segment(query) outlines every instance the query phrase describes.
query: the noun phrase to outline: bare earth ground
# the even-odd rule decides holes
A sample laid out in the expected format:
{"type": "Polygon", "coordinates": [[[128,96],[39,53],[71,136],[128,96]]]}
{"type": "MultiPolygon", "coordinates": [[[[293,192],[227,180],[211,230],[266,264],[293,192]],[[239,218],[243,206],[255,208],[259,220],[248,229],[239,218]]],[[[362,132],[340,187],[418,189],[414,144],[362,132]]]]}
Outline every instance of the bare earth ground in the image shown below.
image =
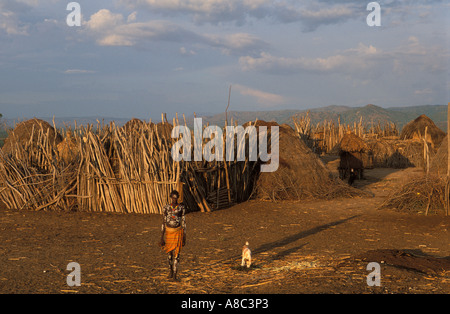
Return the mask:
{"type": "MultiPolygon", "coordinates": [[[[356,181],[356,187],[373,192],[374,198],[337,199],[332,201],[272,202],[249,201],[230,208],[210,213],[191,213],[187,214],[188,234],[187,243],[182,252],[179,283],[165,279],[168,272],[166,258],[157,245],[160,235],[161,216],[157,215],[91,213],[0,210],[0,293],[257,293],[450,293],[450,217],[428,216],[376,209],[393,187],[420,170],[411,168],[406,170],[378,169],[366,171],[367,180],[356,181]],[[69,287],[65,280],[70,272],[66,268],[71,261],[81,265],[81,287],[69,287]],[[367,286],[367,277],[371,271],[366,269],[369,262],[378,262],[381,266],[381,287],[367,286]],[[250,270],[239,268],[241,247],[248,240],[255,259],[250,270]]],[[[328,163],[329,169],[335,169],[335,160],[328,163]]]]}

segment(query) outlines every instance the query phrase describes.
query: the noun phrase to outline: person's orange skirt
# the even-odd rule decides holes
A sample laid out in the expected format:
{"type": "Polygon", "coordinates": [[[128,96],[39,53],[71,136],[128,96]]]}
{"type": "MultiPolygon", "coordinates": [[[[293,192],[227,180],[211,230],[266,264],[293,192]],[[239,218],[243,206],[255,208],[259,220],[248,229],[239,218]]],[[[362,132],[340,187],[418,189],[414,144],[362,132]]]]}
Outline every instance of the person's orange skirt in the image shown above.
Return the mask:
{"type": "Polygon", "coordinates": [[[173,228],[167,227],[165,229],[165,245],[161,248],[167,253],[174,251],[174,257],[178,256],[178,255],[181,250],[183,241],[183,229],[181,226],[177,228],[173,228]]]}

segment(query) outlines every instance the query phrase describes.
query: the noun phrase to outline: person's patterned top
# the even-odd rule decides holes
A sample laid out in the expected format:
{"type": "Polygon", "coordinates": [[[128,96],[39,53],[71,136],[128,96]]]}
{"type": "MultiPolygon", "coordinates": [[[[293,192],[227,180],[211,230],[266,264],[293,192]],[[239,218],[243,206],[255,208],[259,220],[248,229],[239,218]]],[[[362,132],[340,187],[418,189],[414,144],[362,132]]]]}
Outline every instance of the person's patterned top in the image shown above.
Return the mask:
{"type": "Polygon", "coordinates": [[[186,229],[185,212],[185,208],[183,204],[178,204],[174,206],[171,204],[167,204],[169,205],[164,206],[163,213],[163,221],[162,230],[164,230],[164,226],[166,226],[172,228],[178,228],[180,225],[185,231],[186,229]]]}

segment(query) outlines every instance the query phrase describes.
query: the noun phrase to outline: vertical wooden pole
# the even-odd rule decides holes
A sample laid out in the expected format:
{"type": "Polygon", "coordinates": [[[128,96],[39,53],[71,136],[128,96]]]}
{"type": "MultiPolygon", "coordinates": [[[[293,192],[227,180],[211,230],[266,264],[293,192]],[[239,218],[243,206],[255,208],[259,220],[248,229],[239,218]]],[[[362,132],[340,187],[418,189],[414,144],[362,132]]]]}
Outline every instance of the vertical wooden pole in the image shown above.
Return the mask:
{"type": "Polygon", "coordinates": [[[424,138],[423,136],[424,148],[424,157],[425,169],[427,176],[429,172],[429,154],[428,149],[427,136],[428,126],[426,126],[425,129],[424,138]]]}
{"type": "Polygon", "coordinates": [[[230,105],[231,89],[231,84],[229,88],[228,103],[225,111],[226,123],[226,127],[228,124],[227,112],[230,105]]]}
{"type": "Polygon", "coordinates": [[[450,205],[449,200],[449,196],[450,170],[450,142],[449,138],[450,130],[450,101],[448,104],[448,109],[447,128],[447,142],[448,147],[447,156],[447,171],[446,190],[446,215],[449,215],[449,209],[450,205]]]}

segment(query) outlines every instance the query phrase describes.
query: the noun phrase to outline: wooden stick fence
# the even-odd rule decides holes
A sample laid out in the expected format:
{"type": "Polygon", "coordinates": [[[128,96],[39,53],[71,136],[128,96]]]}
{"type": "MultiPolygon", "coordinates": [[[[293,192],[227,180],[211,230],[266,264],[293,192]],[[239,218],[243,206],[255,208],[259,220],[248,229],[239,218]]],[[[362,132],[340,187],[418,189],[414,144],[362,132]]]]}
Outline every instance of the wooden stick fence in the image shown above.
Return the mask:
{"type": "Polygon", "coordinates": [[[371,125],[363,124],[362,116],[357,124],[355,121],[353,124],[342,124],[339,116],[337,123],[333,121],[324,121],[315,125],[312,124],[309,110],[304,116],[295,116],[292,118],[297,132],[300,138],[305,142],[308,147],[318,154],[331,152],[334,147],[339,144],[345,134],[350,132],[355,134],[364,139],[372,138],[373,139],[398,136],[399,132],[396,125],[392,122],[388,122],[383,125],[379,122],[375,125],[372,121],[371,125]]]}
{"type": "MultiPolygon", "coordinates": [[[[244,161],[224,161],[185,161],[175,162],[171,155],[171,148],[178,139],[172,139],[166,132],[170,126],[163,114],[161,124],[143,123],[134,126],[131,131],[118,127],[113,123],[106,125],[97,120],[97,125],[76,126],[72,133],[71,140],[75,143],[71,158],[67,161],[52,143],[49,135],[40,128],[33,129],[30,140],[16,140],[14,153],[10,154],[0,152],[0,198],[8,208],[23,209],[36,209],[73,210],[99,212],[135,213],[149,214],[154,213],[161,213],[164,205],[168,202],[170,193],[174,189],[179,190],[185,203],[190,211],[200,210],[206,212],[226,207],[249,198],[252,193],[258,166],[258,161],[250,161],[246,153],[244,161]]],[[[245,146],[246,140],[234,144],[235,157],[245,146]]],[[[203,148],[209,142],[204,139],[202,144],[203,148]]],[[[178,126],[178,117],[172,122],[178,126]]]]}

